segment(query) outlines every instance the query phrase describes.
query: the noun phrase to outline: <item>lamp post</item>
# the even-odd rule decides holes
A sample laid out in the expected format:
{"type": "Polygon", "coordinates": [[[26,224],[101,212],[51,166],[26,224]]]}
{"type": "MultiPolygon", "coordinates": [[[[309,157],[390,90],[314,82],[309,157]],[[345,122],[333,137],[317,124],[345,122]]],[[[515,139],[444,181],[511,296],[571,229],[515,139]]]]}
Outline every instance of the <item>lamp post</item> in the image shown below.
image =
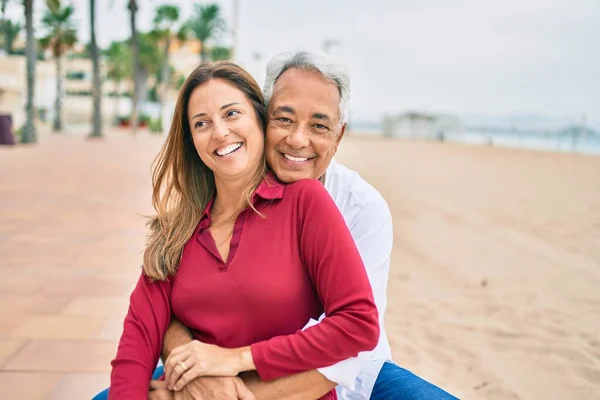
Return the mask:
{"type": "Polygon", "coordinates": [[[322,48],[324,52],[330,54],[330,49],[334,46],[338,46],[342,43],[335,39],[325,39],[322,44],[322,48]]]}
{"type": "Polygon", "coordinates": [[[239,17],[239,0],[233,0],[233,21],[232,38],[233,40],[231,52],[231,61],[236,62],[238,42],[239,17]]]}

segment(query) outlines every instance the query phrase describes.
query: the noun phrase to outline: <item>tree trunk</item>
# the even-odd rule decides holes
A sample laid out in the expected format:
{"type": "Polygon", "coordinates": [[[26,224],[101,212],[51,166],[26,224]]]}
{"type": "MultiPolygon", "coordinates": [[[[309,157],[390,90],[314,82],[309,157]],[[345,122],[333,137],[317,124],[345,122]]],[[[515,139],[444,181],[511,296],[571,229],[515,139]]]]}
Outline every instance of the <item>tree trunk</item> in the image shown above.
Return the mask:
{"type": "Polygon", "coordinates": [[[24,0],[24,8],[26,24],[26,71],[27,91],[26,114],[26,123],[22,138],[22,143],[34,143],[37,141],[37,137],[34,120],[34,101],[35,79],[35,70],[36,54],[34,33],[33,24],[33,0],[24,0]]]}
{"type": "Polygon", "coordinates": [[[56,88],[55,111],[53,129],[56,132],[60,132],[62,129],[62,121],[61,117],[62,111],[62,74],[61,57],[55,56],[56,74],[56,88]]]}
{"type": "Polygon", "coordinates": [[[91,136],[96,137],[102,137],[102,132],[101,103],[102,95],[99,65],[99,59],[95,28],[96,23],[95,16],[95,0],[90,0],[90,18],[91,40],[91,54],[93,65],[93,85],[92,89],[93,103],[93,128],[91,136]]]}
{"type": "Polygon", "coordinates": [[[10,34],[10,29],[7,22],[8,22],[6,18],[6,8],[8,0],[1,0],[1,17],[0,22],[2,25],[4,32],[3,31],[4,39],[4,47],[5,55],[8,55],[10,52],[10,47],[11,47],[8,39],[10,34]]]}
{"type": "Polygon", "coordinates": [[[113,120],[116,125],[118,122],[119,116],[120,96],[121,81],[120,80],[115,82],[114,81],[115,91],[115,92],[114,115],[113,120]]]}
{"type": "Polygon", "coordinates": [[[137,130],[138,122],[138,105],[140,89],[140,83],[138,77],[139,64],[138,61],[138,37],[136,25],[136,21],[137,5],[135,0],[130,0],[128,6],[130,13],[131,38],[132,71],[134,88],[132,95],[132,110],[131,119],[132,133],[135,134],[137,130]]]}
{"type": "MultiPolygon", "coordinates": [[[[162,118],[169,87],[169,50],[171,42],[171,38],[170,33],[165,44],[163,63],[161,74],[161,84],[162,88],[160,96],[160,118],[162,118]]],[[[160,122],[164,125],[164,120],[160,122]]]]}
{"type": "Polygon", "coordinates": [[[136,76],[136,80],[138,83],[138,102],[143,102],[147,100],[147,96],[148,92],[147,85],[149,75],[149,71],[144,67],[138,69],[136,76]]]}
{"type": "Polygon", "coordinates": [[[202,46],[200,52],[200,64],[207,62],[207,54],[206,50],[204,46],[204,43],[202,43],[201,46],[202,46]]]}

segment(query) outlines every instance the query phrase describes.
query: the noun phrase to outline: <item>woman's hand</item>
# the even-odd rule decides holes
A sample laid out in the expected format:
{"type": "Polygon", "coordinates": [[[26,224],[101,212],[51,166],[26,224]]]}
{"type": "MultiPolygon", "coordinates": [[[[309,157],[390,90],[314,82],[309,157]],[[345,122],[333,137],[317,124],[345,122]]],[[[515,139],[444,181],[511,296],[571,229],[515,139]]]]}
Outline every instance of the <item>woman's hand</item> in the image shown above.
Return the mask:
{"type": "Polygon", "coordinates": [[[241,372],[254,369],[254,365],[249,347],[233,349],[228,349],[194,340],[188,344],[178,347],[172,351],[165,363],[165,380],[170,390],[179,391],[188,383],[195,378],[201,376],[228,376],[232,377],[236,376],[241,372]]]}

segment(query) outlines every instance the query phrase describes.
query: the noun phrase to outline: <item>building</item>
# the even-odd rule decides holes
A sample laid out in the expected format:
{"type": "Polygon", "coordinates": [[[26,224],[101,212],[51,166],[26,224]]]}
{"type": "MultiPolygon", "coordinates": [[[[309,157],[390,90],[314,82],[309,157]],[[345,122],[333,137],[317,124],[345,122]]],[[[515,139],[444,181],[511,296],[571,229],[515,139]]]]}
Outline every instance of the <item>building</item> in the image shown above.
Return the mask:
{"type": "Polygon", "coordinates": [[[462,124],[458,117],[452,115],[438,114],[431,114],[415,112],[407,112],[392,116],[386,115],[383,119],[383,132],[384,136],[395,137],[433,139],[443,139],[446,132],[462,130],[462,124]]]}
{"type": "MultiPolygon", "coordinates": [[[[13,128],[17,129],[25,124],[26,90],[26,58],[23,56],[11,55],[5,55],[0,58],[0,113],[12,115],[13,121],[13,128]]],[[[35,80],[35,90],[34,105],[38,117],[42,119],[46,118],[49,112],[53,109],[56,90],[55,79],[55,69],[53,63],[46,61],[37,61],[36,65],[35,80]]]]}

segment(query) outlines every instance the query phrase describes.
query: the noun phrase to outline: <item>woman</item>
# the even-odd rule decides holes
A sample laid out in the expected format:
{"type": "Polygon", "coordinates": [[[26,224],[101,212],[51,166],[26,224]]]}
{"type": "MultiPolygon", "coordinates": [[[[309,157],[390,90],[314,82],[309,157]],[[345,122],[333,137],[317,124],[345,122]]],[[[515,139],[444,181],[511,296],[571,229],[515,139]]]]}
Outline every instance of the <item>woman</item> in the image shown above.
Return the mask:
{"type": "MultiPolygon", "coordinates": [[[[285,185],[267,171],[263,152],[266,113],[261,91],[249,73],[232,63],[201,64],[188,78],[180,92],[170,132],[153,168],[153,204],[158,214],[150,222],[150,233],[144,255],[144,270],[132,295],[116,359],[112,363],[110,398],[146,399],[151,376],[160,354],[163,336],[173,315],[193,330],[195,338],[205,344],[206,357],[201,360],[190,357],[176,361],[185,381],[197,376],[235,376],[244,371],[256,370],[264,381],[330,365],[376,347],[379,333],[377,312],[362,261],[343,219],[324,187],[317,181],[307,180],[285,185]],[[310,318],[318,318],[325,311],[324,322],[299,332],[310,318]]],[[[336,398],[332,390],[327,398],[336,398]]]]}

